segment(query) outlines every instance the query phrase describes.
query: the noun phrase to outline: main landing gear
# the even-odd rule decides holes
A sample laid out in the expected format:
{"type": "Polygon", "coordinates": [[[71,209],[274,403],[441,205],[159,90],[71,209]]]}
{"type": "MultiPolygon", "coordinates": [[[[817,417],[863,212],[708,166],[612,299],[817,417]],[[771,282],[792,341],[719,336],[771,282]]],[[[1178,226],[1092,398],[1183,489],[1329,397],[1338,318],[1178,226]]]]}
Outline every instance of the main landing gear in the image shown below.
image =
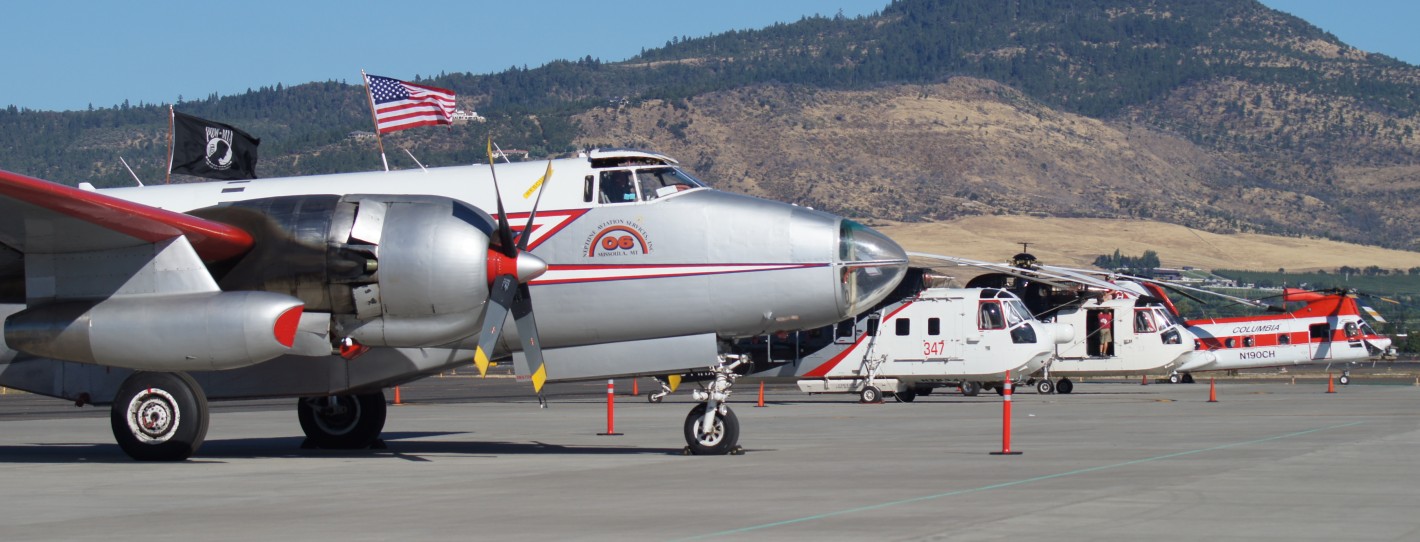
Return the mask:
{"type": "Polygon", "coordinates": [[[379,447],[379,436],[386,421],[387,407],[383,390],[364,394],[299,398],[297,404],[297,413],[301,427],[307,438],[303,446],[326,449],[360,449],[379,447]]]}
{"type": "Polygon", "coordinates": [[[1190,373],[1179,373],[1175,372],[1170,374],[1169,378],[1169,382],[1175,384],[1180,383],[1191,384],[1196,382],[1190,373]]]}
{"type": "Polygon", "coordinates": [[[703,402],[693,407],[685,419],[684,432],[687,445],[684,451],[688,455],[722,455],[743,453],[738,445],[739,425],[737,418],[727,403],[735,379],[739,376],[734,369],[748,360],[748,356],[721,354],[715,366],[709,367],[714,377],[707,388],[693,391],[693,399],[703,402]]]}
{"type": "Polygon", "coordinates": [[[119,447],[131,458],[142,461],[181,461],[191,456],[204,442],[209,423],[208,405],[205,395],[195,381],[185,373],[137,372],[127,378],[120,387],[111,407],[111,427],[119,447]]]}

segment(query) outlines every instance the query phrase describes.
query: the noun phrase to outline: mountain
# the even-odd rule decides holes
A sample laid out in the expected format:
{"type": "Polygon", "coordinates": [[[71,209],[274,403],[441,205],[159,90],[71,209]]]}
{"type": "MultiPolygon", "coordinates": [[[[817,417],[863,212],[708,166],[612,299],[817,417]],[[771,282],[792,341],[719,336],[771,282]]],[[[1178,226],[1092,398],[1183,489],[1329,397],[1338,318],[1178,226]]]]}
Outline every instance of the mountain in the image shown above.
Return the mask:
{"type": "MultiPolygon", "coordinates": [[[[392,163],[414,168],[399,149],[406,148],[428,164],[475,163],[490,130],[504,147],[529,149],[534,157],[595,145],[645,147],[672,154],[715,185],[855,216],[913,222],[990,215],[1149,219],[1206,231],[1321,237],[1409,250],[1420,249],[1420,143],[1420,68],[1353,48],[1305,22],[1251,1],[898,0],[865,18],[816,17],[756,30],[674,41],[619,63],[587,58],[486,75],[444,74],[421,81],[457,90],[462,105],[489,118],[488,124],[404,131],[385,138],[392,163]]],[[[370,128],[362,87],[329,81],[176,104],[184,112],[235,124],[263,139],[261,173],[265,176],[376,169],[379,162],[371,143],[349,135],[370,128]]],[[[0,109],[0,167],[64,182],[131,184],[115,157],[123,155],[148,177],[165,166],[166,107],[141,104],[67,114],[0,109]]]]}

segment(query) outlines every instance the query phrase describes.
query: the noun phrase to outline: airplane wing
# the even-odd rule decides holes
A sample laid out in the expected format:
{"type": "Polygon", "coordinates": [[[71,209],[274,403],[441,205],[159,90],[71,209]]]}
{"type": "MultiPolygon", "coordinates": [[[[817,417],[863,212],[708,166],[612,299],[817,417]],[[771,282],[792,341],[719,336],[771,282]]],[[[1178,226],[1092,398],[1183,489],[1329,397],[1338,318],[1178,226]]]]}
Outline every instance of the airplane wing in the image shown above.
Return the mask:
{"type": "Polygon", "coordinates": [[[241,256],[255,241],[244,229],[0,170],[0,241],[11,264],[22,254],[23,270],[9,266],[3,271],[23,276],[24,309],[4,317],[3,335],[6,346],[31,356],[141,370],[171,371],[216,370],[246,366],[291,352],[305,303],[289,295],[257,291],[221,291],[204,264],[241,256]]]}
{"type": "Polygon", "coordinates": [[[21,253],[58,254],[131,247],[159,242],[184,236],[204,262],[225,260],[245,253],[253,244],[253,238],[243,230],[230,225],[127,201],[6,171],[0,170],[0,242],[21,253]]]}

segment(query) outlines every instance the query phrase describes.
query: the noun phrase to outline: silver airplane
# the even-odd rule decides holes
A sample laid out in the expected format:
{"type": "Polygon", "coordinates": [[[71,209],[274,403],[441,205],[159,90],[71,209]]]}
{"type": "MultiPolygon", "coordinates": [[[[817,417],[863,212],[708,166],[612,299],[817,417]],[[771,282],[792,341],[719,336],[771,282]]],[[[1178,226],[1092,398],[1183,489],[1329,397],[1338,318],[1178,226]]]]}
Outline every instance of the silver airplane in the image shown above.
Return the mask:
{"type": "Polygon", "coordinates": [[[484,372],[490,360],[512,356],[518,374],[540,392],[543,383],[710,370],[719,376],[684,421],[689,452],[720,455],[737,449],[738,422],[726,403],[737,361],[719,353],[734,338],[823,327],[871,308],[892,291],[907,270],[907,257],[899,245],[869,228],[825,212],[711,189],[659,153],[599,149],[574,158],[527,163],[107,189],[73,188],[0,170],[0,314],[5,315],[0,385],[81,403],[110,404],[112,432],[125,453],[138,460],[183,460],[199,449],[208,428],[208,400],[292,397],[308,443],[324,448],[360,448],[376,441],[386,421],[383,389],[472,363],[484,372]]]}

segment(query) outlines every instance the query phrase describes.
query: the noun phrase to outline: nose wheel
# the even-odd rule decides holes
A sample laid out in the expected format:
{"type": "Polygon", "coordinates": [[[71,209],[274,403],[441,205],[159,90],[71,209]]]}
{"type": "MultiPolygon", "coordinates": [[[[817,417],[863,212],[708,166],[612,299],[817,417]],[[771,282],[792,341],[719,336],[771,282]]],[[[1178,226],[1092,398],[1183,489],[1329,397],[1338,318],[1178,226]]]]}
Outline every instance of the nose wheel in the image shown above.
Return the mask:
{"type": "Polygon", "coordinates": [[[684,434],[687,445],[684,451],[686,455],[715,455],[740,454],[743,450],[738,446],[739,426],[737,418],[727,403],[735,379],[739,376],[733,369],[749,360],[748,356],[730,355],[720,355],[716,365],[709,368],[715,377],[704,390],[695,390],[692,395],[695,400],[702,402],[691,409],[684,423],[684,434]]]}

